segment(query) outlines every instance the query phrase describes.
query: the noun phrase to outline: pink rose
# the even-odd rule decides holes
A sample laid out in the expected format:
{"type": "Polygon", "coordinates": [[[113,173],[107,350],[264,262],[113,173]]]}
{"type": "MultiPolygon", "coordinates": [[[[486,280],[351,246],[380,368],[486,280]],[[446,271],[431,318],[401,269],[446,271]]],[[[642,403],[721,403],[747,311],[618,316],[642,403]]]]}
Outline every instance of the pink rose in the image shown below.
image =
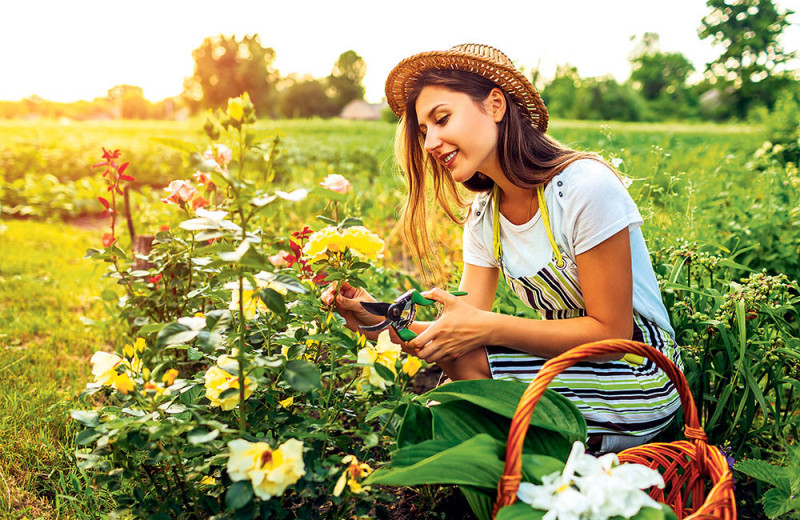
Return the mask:
{"type": "Polygon", "coordinates": [[[232,159],[232,150],[224,144],[213,144],[211,148],[207,149],[203,154],[204,158],[208,160],[214,160],[221,168],[225,169],[232,159]]]}
{"type": "Polygon", "coordinates": [[[288,252],[283,249],[276,254],[268,257],[269,262],[276,267],[282,267],[288,263],[287,258],[290,256],[288,252]]]}
{"type": "Polygon", "coordinates": [[[198,194],[197,196],[193,198],[191,203],[192,207],[195,211],[199,208],[204,208],[208,206],[209,205],[209,201],[198,194]]]}
{"type": "Polygon", "coordinates": [[[198,171],[192,175],[196,181],[199,185],[210,187],[215,186],[211,180],[211,174],[208,172],[204,172],[198,171]]]}
{"type": "Polygon", "coordinates": [[[351,184],[346,178],[338,174],[333,174],[326,176],[320,184],[323,188],[343,194],[348,193],[351,189],[351,184]]]}
{"type": "Polygon", "coordinates": [[[188,180],[173,180],[165,190],[170,194],[166,198],[162,199],[162,202],[169,203],[178,204],[182,202],[188,202],[195,195],[197,191],[188,180]]]}

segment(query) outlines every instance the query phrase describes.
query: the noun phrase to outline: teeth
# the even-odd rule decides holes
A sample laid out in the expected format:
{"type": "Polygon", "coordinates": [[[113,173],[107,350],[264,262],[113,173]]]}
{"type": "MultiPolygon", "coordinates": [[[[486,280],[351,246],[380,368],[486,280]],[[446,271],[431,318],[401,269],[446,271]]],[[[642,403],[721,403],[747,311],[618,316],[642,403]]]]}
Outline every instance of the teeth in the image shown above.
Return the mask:
{"type": "Polygon", "coordinates": [[[444,157],[443,161],[446,163],[447,163],[456,155],[457,151],[454,151],[444,157]]]}

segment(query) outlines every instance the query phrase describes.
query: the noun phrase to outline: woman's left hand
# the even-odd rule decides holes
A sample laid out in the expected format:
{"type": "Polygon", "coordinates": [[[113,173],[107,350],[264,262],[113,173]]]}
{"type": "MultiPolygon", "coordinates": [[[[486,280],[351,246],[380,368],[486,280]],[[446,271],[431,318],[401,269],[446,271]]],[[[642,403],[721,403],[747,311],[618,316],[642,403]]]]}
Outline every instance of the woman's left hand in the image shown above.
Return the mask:
{"type": "Polygon", "coordinates": [[[441,289],[435,288],[422,294],[424,297],[438,301],[444,305],[444,313],[416,338],[406,342],[406,349],[416,351],[416,355],[429,363],[447,362],[455,360],[467,353],[486,344],[485,334],[489,331],[485,325],[487,312],[479,309],[441,289]]]}

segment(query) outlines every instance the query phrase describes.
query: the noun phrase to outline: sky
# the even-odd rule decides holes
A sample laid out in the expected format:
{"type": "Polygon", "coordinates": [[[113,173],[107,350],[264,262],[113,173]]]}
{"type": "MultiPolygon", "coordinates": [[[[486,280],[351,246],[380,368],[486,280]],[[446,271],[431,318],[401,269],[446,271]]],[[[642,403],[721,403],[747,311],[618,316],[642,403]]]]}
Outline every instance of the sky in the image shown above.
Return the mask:
{"type": "MultiPolygon", "coordinates": [[[[722,51],[697,37],[697,28],[708,9],[704,0],[395,0],[389,3],[384,0],[139,0],[123,2],[112,0],[3,0],[0,6],[0,100],[18,100],[32,95],[63,102],[102,97],[115,85],[128,84],[142,87],[147,98],[154,101],[181,93],[184,78],[193,74],[192,52],[207,36],[259,34],[262,45],[276,49],[275,66],[283,77],[291,73],[327,76],[341,53],[353,49],[368,65],[364,83],[368,102],[381,102],[385,78],[398,61],[417,52],[444,49],[460,43],[484,43],[502,50],[517,66],[528,70],[539,68],[544,79],[552,77],[558,64],[573,64],[582,77],[610,74],[622,82],[630,73],[629,55],[634,45],[630,38],[649,32],[659,33],[661,51],[683,53],[700,71],[722,51]]],[[[778,7],[797,11],[782,40],[786,50],[800,50],[800,0],[777,0],[778,7]]]]}

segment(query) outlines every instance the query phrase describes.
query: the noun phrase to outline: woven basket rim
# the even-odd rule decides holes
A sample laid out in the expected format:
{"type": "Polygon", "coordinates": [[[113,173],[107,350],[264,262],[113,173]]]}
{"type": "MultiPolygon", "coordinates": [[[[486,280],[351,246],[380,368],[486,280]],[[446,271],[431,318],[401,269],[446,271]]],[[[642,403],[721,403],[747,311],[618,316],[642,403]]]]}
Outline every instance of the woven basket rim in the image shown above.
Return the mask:
{"type": "Polygon", "coordinates": [[[474,73],[492,81],[512,97],[524,117],[543,132],[547,130],[549,116],[545,105],[536,89],[527,78],[513,64],[504,53],[488,45],[468,43],[455,46],[451,49],[424,52],[413,55],[400,61],[388,75],[385,86],[387,102],[397,117],[404,117],[408,95],[415,86],[418,75],[427,70],[458,70],[474,73]]]}
{"type": "Polygon", "coordinates": [[[520,401],[513,417],[506,448],[506,457],[504,471],[499,483],[497,497],[493,509],[492,519],[500,509],[515,502],[521,476],[521,461],[522,447],[533,410],[549,384],[559,373],[585,358],[616,353],[631,353],[649,358],[666,373],[677,389],[684,409],[685,426],[684,431],[688,440],[669,443],[653,443],[624,450],[618,455],[623,461],[627,455],[633,457],[640,453],[659,454],[658,450],[680,450],[685,453],[699,475],[713,480],[713,485],[707,494],[695,484],[692,492],[704,494],[704,502],[688,515],[686,519],[696,519],[719,518],[723,520],[736,520],[736,506],[733,491],[733,475],[720,450],[708,444],[706,436],[698,421],[697,410],[686,380],[680,370],[665,356],[655,348],[640,342],[629,340],[604,340],[575,347],[548,361],[527,388],[520,401]]]}

